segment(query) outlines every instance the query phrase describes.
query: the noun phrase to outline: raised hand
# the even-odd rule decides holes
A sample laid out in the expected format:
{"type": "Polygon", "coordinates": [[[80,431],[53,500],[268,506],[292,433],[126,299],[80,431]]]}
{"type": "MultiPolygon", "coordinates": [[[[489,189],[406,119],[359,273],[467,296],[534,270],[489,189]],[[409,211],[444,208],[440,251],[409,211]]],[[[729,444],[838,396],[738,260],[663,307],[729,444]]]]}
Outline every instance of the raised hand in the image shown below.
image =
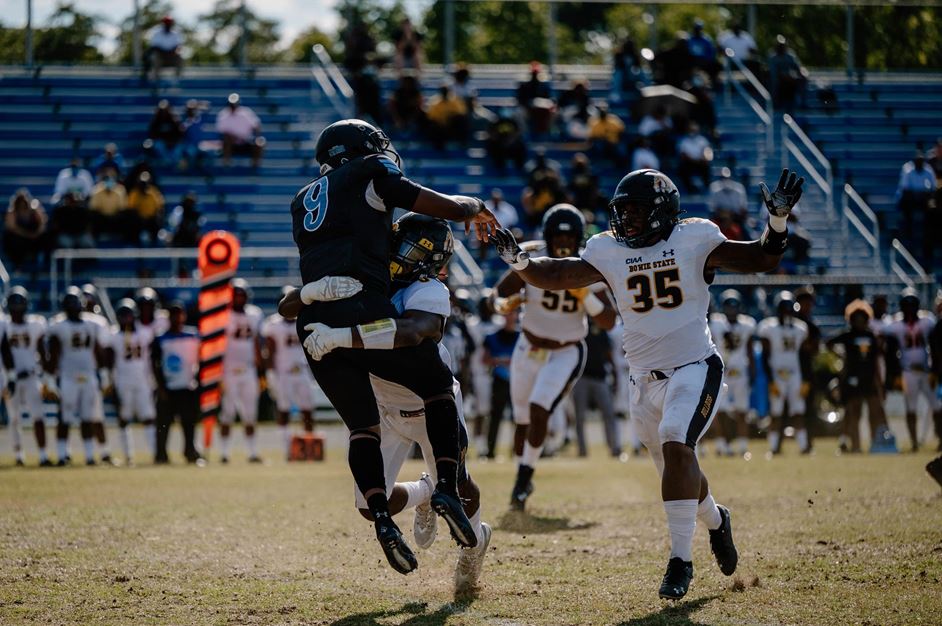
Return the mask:
{"type": "Polygon", "coordinates": [[[787,218],[800,199],[802,194],[803,177],[798,177],[795,172],[791,172],[784,168],[774,191],[770,192],[765,182],[760,183],[760,190],[766,207],[771,215],[778,218],[787,218]]]}
{"type": "Polygon", "coordinates": [[[491,236],[498,254],[503,261],[515,269],[523,269],[527,265],[529,258],[529,254],[520,248],[513,235],[508,229],[502,228],[498,228],[491,236]]]}

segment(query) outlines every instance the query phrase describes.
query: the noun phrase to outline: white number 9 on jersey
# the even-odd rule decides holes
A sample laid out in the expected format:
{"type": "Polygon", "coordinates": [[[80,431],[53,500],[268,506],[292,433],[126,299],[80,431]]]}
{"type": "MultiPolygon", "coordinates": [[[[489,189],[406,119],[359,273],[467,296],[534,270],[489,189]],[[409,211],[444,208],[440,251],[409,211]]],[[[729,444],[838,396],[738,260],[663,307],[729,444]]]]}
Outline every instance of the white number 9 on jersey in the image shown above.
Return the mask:
{"type": "Polygon", "coordinates": [[[328,206],[328,190],[329,178],[323,177],[311,185],[308,189],[303,199],[303,205],[307,212],[304,219],[304,226],[307,231],[312,232],[320,228],[326,217],[328,206]]]}

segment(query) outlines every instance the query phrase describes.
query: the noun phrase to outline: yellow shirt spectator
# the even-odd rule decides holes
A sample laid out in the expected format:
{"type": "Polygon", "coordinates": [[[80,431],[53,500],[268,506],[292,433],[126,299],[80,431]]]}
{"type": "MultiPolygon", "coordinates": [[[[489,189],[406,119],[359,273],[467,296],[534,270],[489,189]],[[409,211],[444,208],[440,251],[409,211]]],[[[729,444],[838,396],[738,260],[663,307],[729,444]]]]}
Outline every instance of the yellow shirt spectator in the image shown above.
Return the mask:
{"type": "Polygon", "coordinates": [[[467,106],[465,101],[450,94],[447,96],[437,95],[432,97],[427,111],[427,116],[430,121],[437,126],[443,127],[448,125],[453,117],[467,115],[467,106]]]}
{"type": "Polygon", "coordinates": [[[89,208],[103,216],[109,217],[113,217],[128,206],[128,200],[127,193],[123,185],[114,181],[103,180],[99,182],[93,187],[89,203],[89,208]]]}
{"type": "Polygon", "coordinates": [[[613,144],[619,143],[625,128],[624,124],[617,116],[607,113],[604,115],[594,117],[590,123],[588,137],[591,140],[601,140],[613,144]]]}
{"type": "Polygon", "coordinates": [[[128,196],[128,208],[136,211],[141,219],[151,219],[159,215],[163,210],[165,202],[161,193],[154,185],[149,185],[143,190],[138,187],[133,188],[128,196]]]}

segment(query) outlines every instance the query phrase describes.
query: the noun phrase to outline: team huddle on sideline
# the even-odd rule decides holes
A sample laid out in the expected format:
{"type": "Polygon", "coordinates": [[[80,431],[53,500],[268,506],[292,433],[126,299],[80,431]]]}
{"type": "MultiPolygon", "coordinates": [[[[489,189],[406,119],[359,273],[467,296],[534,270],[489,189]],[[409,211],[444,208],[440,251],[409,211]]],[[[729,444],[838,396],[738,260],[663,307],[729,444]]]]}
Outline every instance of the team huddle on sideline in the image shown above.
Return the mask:
{"type": "MultiPolygon", "coordinates": [[[[114,398],[122,462],[132,465],[135,455],[130,426],[134,421],[142,424],[148,455],[157,463],[167,463],[166,442],[171,420],[179,413],[185,433],[184,457],[195,464],[206,461],[195,447],[193,431],[198,419],[197,397],[198,339],[195,329],[183,326],[185,311],[181,303],[170,304],[169,312],[159,309],[156,291],[149,288],[140,289],[134,298],[116,302],[114,326],[104,317],[93,285],[82,288],[68,287],[61,300],[61,312],[50,319],[29,312],[30,295],[23,287],[13,287],[5,300],[5,317],[0,319],[0,353],[3,397],[10,417],[16,465],[24,465],[22,429],[32,425],[41,467],[70,464],[69,433],[72,426],[79,426],[86,465],[120,463],[111,453],[104,428],[104,398],[114,398]],[[46,401],[57,405],[56,462],[50,460],[45,426],[46,401]]],[[[233,300],[228,327],[220,424],[221,462],[229,459],[229,430],[237,416],[244,424],[250,461],[259,461],[254,433],[260,389],[259,376],[263,377],[276,404],[279,428],[286,456],[290,442],[289,419],[292,408],[299,410],[306,432],[314,430],[315,388],[294,325],[277,314],[263,320],[260,309],[248,303],[250,292],[245,280],[233,280],[233,300]]]]}

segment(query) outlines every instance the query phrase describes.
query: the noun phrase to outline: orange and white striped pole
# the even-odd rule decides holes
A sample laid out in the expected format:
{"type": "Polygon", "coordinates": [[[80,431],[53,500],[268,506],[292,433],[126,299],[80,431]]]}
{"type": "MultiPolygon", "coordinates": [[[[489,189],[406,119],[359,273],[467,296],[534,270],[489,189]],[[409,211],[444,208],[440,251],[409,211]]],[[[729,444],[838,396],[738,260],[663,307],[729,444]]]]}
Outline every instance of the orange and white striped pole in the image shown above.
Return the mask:
{"type": "Polygon", "coordinates": [[[213,433],[220,406],[223,371],[222,361],[226,346],[226,331],[232,299],[232,289],[230,283],[238,267],[240,244],[237,238],[229,232],[219,230],[206,233],[200,240],[198,261],[200,273],[200,291],[198,300],[200,345],[199,354],[199,397],[203,431],[203,448],[208,451],[211,446],[213,433]]]}

